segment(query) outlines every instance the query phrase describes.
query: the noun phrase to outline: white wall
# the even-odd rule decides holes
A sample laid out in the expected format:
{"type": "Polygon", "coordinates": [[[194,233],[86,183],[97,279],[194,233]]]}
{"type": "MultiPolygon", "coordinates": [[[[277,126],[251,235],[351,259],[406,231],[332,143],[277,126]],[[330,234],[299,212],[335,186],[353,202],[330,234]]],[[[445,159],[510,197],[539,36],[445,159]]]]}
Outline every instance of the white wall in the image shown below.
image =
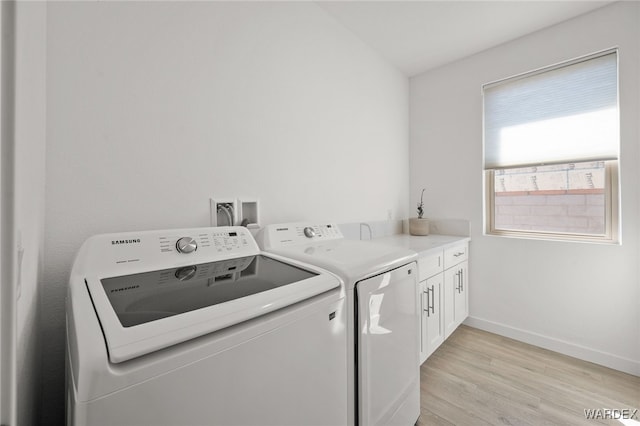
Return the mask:
{"type": "Polygon", "coordinates": [[[408,79],[385,62],[313,3],[128,2],[53,2],[48,5],[47,40],[47,142],[45,266],[42,310],[44,341],[44,423],[59,421],[63,413],[64,302],[66,282],[75,252],[86,238],[96,233],[209,225],[209,196],[259,196],[263,223],[297,220],[330,220],[338,222],[386,219],[390,208],[395,219],[408,215],[408,79]]]}
{"type": "Polygon", "coordinates": [[[13,221],[14,203],[14,129],[15,45],[15,3],[3,1],[0,5],[0,284],[0,423],[11,424],[16,422],[16,342],[14,258],[14,225],[13,221]]]}
{"type": "Polygon", "coordinates": [[[629,372],[640,374],[640,289],[639,281],[640,169],[639,135],[640,109],[639,63],[640,42],[640,3],[620,2],[415,77],[410,80],[410,123],[411,205],[418,200],[421,188],[425,187],[425,216],[439,218],[463,217],[471,221],[470,281],[470,324],[485,329],[629,372]],[[621,131],[622,246],[513,239],[483,236],[482,110],[481,88],[482,84],[615,46],[619,47],[621,131]]]}
{"type": "Polygon", "coordinates": [[[40,368],[41,356],[40,349],[39,299],[43,269],[44,233],[46,109],[46,2],[16,2],[15,113],[15,161],[14,204],[15,244],[16,256],[16,284],[17,288],[16,317],[17,339],[16,357],[17,365],[17,425],[35,425],[40,391],[40,368]]]}

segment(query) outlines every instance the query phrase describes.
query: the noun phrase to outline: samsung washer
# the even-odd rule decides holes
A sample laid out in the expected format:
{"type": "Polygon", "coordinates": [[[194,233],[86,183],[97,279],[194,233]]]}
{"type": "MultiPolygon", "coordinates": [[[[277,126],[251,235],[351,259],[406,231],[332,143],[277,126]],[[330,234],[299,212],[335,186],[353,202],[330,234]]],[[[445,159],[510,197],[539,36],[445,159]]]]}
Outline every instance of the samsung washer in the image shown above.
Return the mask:
{"type": "Polygon", "coordinates": [[[385,425],[414,425],[420,414],[419,333],[420,316],[417,292],[417,274],[416,253],[402,248],[367,242],[345,239],[336,224],[291,223],[266,226],[256,237],[264,251],[318,266],[333,272],[340,276],[344,282],[347,297],[348,351],[348,369],[349,387],[348,391],[349,423],[360,426],[385,425]]]}
{"type": "Polygon", "coordinates": [[[239,226],[127,233],[95,236],[86,241],[78,253],[71,274],[67,300],[67,425],[338,425],[347,423],[347,367],[345,294],[339,278],[319,268],[273,254],[262,253],[248,230],[239,226]]]}

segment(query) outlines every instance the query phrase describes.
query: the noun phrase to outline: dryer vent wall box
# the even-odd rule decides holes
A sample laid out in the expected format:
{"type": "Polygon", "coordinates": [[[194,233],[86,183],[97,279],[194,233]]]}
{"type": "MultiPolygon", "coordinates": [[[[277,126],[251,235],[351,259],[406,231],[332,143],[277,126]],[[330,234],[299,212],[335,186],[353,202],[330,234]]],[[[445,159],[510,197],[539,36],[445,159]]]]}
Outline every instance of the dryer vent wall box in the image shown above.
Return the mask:
{"type": "Polygon", "coordinates": [[[255,199],[238,199],[238,217],[239,225],[245,226],[251,228],[259,228],[259,200],[255,199]]]}
{"type": "Polygon", "coordinates": [[[346,307],[340,279],[316,266],[261,252],[247,227],[233,226],[101,235],[88,239],[78,252],[71,274],[67,300],[67,416],[69,425],[105,424],[112,425],[150,424],[157,425],[200,424],[347,424],[346,307]],[[153,409],[149,409],[149,400],[154,401],[153,409]]]}

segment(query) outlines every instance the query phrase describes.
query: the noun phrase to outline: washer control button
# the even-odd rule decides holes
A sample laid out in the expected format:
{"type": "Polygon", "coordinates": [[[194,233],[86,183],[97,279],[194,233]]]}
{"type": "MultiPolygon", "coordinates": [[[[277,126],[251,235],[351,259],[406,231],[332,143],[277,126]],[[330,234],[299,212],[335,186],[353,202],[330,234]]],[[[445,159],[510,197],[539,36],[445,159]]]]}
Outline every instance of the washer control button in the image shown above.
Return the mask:
{"type": "Polygon", "coordinates": [[[197,243],[194,238],[188,237],[184,237],[177,240],[176,244],[176,248],[178,252],[186,254],[193,252],[197,249],[197,243]]]}
{"type": "Polygon", "coordinates": [[[316,236],[316,233],[312,227],[305,227],[303,231],[305,236],[309,238],[312,238],[316,236]]]}

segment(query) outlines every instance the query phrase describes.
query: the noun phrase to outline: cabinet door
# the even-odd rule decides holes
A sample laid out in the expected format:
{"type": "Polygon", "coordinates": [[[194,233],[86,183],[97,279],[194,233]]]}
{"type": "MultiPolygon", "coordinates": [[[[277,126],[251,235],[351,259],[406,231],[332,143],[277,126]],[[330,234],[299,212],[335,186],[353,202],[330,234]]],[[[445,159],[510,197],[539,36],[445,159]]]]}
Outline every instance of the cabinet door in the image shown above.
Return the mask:
{"type": "Polygon", "coordinates": [[[427,339],[428,341],[427,332],[427,297],[426,288],[427,282],[428,281],[424,280],[419,283],[417,297],[420,302],[420,364],[424,363],[427,358],[427,339]]]}
{"type": "Polygon", "coordinates": [[[443,295],[442,299],[443,303],[442,308],[443,310],[445,339],[454,331],[457,326],[455,322],[455,293],[458,282],[458,271],[457,266],[449,269],[445,270],[444,274],[443,295]]]}
{"type": "Polygon", "coordinates": [[[426,280],[424,297],[425,301],[426,329],[425,359],[433,353],[440,345],[444,340],[444,322],[442,306],[442,298],[443,274],[441,273],[426,280]]]}
{"type": "Polygon", "coordinates": [[[466,261],[461,263],[453,268],[457,274],[457,284],[454,288],[454,320],[456,328],[460,324],[468,317],[468,276],[467,272],[468,268],[468,262],[466,261]]]}

